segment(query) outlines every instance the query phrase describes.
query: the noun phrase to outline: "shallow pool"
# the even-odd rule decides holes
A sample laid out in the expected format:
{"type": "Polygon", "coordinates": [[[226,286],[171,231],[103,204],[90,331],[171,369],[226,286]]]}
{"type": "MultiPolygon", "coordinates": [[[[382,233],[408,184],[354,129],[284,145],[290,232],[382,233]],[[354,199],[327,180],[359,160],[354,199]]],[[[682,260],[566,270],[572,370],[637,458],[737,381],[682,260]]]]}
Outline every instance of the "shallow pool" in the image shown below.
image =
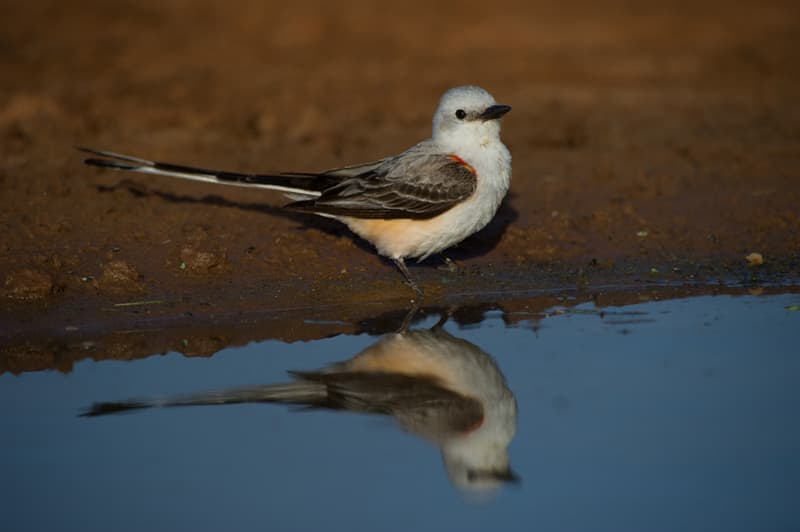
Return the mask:
{"type": "Polygon", "coordinates": [[[188,358],[174,353],[132,361],[79,362],[68,375],[52,371],[0,376],[0,529],[5,530],[470,530],[800,530],[800,425],[800,295],[762,296],[705,296],[599,309],[590,303],[541,311],[488,312],[481,322],[462,326],[446,316],[419,313],[406,331],[380,336],[341,336],[303,343],[261,342],[224,350],[209,358],[188,358]],[[143,407],[130,412],[80,418],[94,406],[99,414],[134,406],[143,407]],[[144,408],[173,401],[205,406],[144,408]]]}

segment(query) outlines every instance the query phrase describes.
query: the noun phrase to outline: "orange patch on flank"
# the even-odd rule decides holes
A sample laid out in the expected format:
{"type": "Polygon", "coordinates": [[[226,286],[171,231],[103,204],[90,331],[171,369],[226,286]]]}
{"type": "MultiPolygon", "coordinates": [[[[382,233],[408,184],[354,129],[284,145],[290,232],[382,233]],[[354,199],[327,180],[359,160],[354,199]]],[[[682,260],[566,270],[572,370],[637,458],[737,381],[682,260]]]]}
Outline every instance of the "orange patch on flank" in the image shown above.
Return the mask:
{"type": "Polygon", "coordinates": [[[452,154],[448,155],[448,158],[462,165],[468,169],[474,176],[476,173],[475,169],[468,163],[458,156],[454,154],[452,154]]]}
{"type": "Polygon", "coordinates": [[[471,433],[475,431],[483,425],[485,421],[485,417],[486,416],[482,415],[479,420],[478,419],[475,423],[468,427],[461,433],[464,435],[471,433]]]}

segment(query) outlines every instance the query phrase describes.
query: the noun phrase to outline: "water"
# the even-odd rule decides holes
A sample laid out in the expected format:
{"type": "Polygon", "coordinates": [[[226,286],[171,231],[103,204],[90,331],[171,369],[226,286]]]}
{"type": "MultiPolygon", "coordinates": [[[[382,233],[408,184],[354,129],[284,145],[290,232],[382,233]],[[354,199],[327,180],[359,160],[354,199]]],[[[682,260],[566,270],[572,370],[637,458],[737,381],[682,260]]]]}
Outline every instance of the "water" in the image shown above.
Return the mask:
{"type": "Polygon", "coordinates": [[[302,343],[261,342],[225,350],[209,358],[187,358],[175,353],[132,361],[79,362],[69,375],[52,371],[0,376],[0,530],[296,530],[319,529],[354,530],[800,530],[800,430],[797,413],[800,402],[800,295],[765,296],[707,296],[598,309],[590,303],[528,314],[489,312],[481,322],[461,327],[452,319],[428,333],[440,318],[427,314],[404,337],[343,336],[302,343]],[[261,398],[301,401],[315,395],[314,386],[246,389],[239,387],[294,382],[287,369],[308,371],[350,359],[360,351],[365,353],[345,370],[382,369],[394,372],[382,381],[361,378],[338,380],[339,408],[372,409],[397,415],[364,414],[261,403],[152,409],[97,417],[78,417],[96,402],[183,395],[190,400],[261,398]],[[448,389],[475,390],[478,406],[430,379],[415,379],[408,368],[413,365],[447,380],[448,389]],[[191,396],[206,390],[224,390],[216,396],[191,396]]]}

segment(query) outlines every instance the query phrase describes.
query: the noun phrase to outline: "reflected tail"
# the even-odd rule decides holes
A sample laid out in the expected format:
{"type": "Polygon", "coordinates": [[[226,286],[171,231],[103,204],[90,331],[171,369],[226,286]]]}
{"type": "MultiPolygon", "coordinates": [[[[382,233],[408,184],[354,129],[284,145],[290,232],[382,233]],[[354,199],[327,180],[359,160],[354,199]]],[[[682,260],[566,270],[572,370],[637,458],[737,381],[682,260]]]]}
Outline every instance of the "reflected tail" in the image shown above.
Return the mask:
{"type": "Polygon", "coordinates": [[[140,400],[136,399],[112,402],[97,402],[79,415],[82,417],[93,417],[153,408],[252,403],[280,403],[313,406],[324,403],[327,398],[327,390],[324,384],[305,381],[285,384],[256,386],[227,390],[215,391],[163,399],[140,400]]]}

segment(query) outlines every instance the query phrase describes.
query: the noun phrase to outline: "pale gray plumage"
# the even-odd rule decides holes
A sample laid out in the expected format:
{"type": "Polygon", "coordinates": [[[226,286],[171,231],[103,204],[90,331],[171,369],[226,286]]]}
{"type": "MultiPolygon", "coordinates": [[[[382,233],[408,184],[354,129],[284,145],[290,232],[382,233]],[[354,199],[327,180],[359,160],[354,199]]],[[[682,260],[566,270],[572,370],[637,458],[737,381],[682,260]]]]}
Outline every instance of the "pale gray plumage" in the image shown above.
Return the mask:
{"type": "Polygon", "coordinates": [[[340,220],[354,232],[374,245],[379,253],[393,260],[415,292],[422,296],[422,291],[412,279],[404,262],[408,258],[422,259],[451,247],[482,228],[492,219],[508,189],[511,176],[511,155],[500,140],[499,119],[510,110],[509,106],[497,104],[491,95],[479,87],[465,86],[451,89],[444,94],[434,115],[432,137],[415,145],[398,155],[371,162],[315,173],[296,173],[252,174],[213,170],[153,161],[107,151],[78,148],[95,156],[84,161],[89,165],[224,184],[272,189],[286,193],[294,201],[285,208],[310,212],[340,220]]]}

